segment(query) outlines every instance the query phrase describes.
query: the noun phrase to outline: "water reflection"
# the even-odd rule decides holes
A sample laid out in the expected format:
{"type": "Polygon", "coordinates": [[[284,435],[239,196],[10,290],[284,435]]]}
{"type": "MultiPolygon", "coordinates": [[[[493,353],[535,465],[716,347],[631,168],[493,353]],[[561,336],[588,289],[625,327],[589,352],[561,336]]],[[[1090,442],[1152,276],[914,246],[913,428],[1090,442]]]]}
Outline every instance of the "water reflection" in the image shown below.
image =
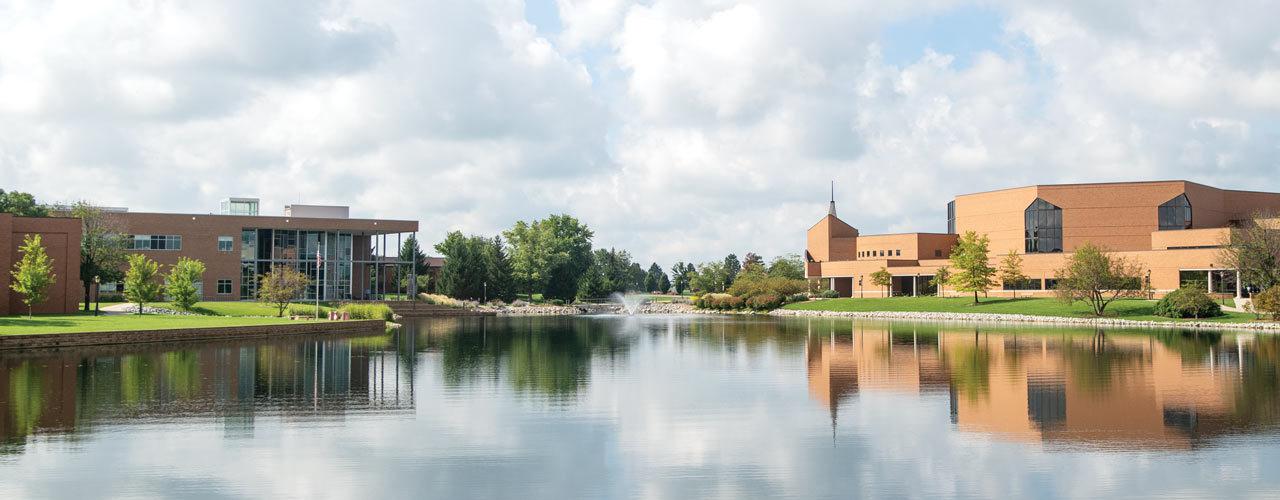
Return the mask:
{"type": "Polygon", "coordinates": [[[1162,448],[1187,449],[1209,444],[1217,436],[1275,430],[1280,422],[1277,350],[1280,340],[1272,336],[1166,331],[1157,334],[1077,330],[1034,332],[910,323],[807,322],[807,359],[810,391],[814,399],[829,408],[834,426],[840,407],[853,404],[856,394],[872,391],[904,393],[947,392],[952,423],[961,431],[985,433],[1011,440],[1041,442],[1058,445],[1132,449],[1162,448]]]}

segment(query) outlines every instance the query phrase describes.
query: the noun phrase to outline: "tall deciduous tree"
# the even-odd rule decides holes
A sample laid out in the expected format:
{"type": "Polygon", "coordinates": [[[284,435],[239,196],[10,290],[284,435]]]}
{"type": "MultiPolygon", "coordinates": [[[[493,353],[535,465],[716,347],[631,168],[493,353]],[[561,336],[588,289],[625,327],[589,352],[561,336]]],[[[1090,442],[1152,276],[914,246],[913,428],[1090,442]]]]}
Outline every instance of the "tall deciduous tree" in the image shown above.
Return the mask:
{"type": "Polygon", "coordinates": [[[769,264],[767,272],[770,277],[779,277],[791,279],[804,279],[805,275],[805,264],[798,254],[789,254],[777,257],[769,264]]]}
{"type": "Polygon", "coordinates": [[[1029,279],[1024,273],[1022,267],[1022,258],[1015,251],[1011,250],[1002,258],[998,272],[998,277],[1005,286],[1013,291],[1013,295],[1016,299],[1016,290],[1029,279]]]}
{"type": "Polygon", "coordinates": [[[937,289],[937,296],[944,296],[944,288],[951,278],[951,273],[949,267],[943,266],[936,270],[933,279],[932,277],[931,282],[937,289]]]}
{"type": "Polygon", "coordinates": [[[555,215],[528,223],[521,221],[503,234],[512,247],[511,259],[514,277],[524,290],[530,293],[540,292],[548,299],[572,300],[576,295],[582,279],[592,263],[591,242],[593,234],[589,228],[570,215],[555,215]]]}
{"type": "Polygon", "coordinates": [[[190,310],[201,297],[201,290],[198,290],[196,285],[201,282],[206,268],[203,262],[181,256],[171,268],[165,279],[165,290],[173,304],[181,310],[190,310]]]}
{"type": "Polygon", "coordinates": [[[47,217],[49,214],[48,208],[36,202],[33,196],[28,193],[16,191],[11,191],[7,192],[0,188],[0,213],[9,213],[17,216],[34,217],[47,217]]]}
{"type": "Polygon", "coordinates": [[[129,267],[124,276],[125,296],[129,301],[138,304],[137,314],[142,314],[145,303],[154,301],[159,297],[160,285],[157,279],[159,272],[159,264],[142,254],[130,254],[127,259],[129,267]]]}
{"type": "Polygon", "coordinates": [[[694,290],[705,293],[710,292],[722,292],[728,288],[725,285],[726,281],[727,271],[724,262],[706,262],[698,266],[696,271],[692,276],[691,281],[691,285],[694,290]]]}
{"type": "Polygon", "coordinates": [[[79,273],[84,290],[84,311],[89,312],[91,297],[90,293],[96,277],[102,282],[116,282],[122,279],[127,258],[127,242],[124,232],[124,225],[117,214],[108,212],[83,200],[74,204],[71,209],[71,216],[82,220],[81,257],[79,273]]]}
{"type": "Polygon", "coordinates": [[[56,276],[53,271],[52,261],[47,254],[39,234],[34,235],[26,234],[23,239],[23,243],[19,248],[22,257],[14,266],[10,288],[22,296],[22,302],[28,306],[28,317],[32,316],[34,305],[41,304],[47,300],[49,288],[56,284],[56,276]]]}
{"type": "Polygon", "coordinates": [[[1266,289],[1280,285],[1280,219],[1259,212],[1239,227],[1232,228],[1219,256],[1219,260],[1227,269],[1238,269],[1242,283],[1266,289]]]}
{"type": "Polygon", "coordinates": [[[1067,257],[1065,267],[1057,272],[1057,285],[1056,292],[1059,298],[1067,302],[1083,301],[1087,303],[1095,315],[1102,316],[1107,306],[1117,299],[1124,298],[1139,298],[1147,295],[1144,289],[1143,270],[1139,265],[1124,258],[1111,255],[1103,249],[1091,243],[1086,243],[1067,257]]]}
{"type": "Polygon", "coordinates": [[[295,299],[300,298],[310,282],[307,275],[291,266],[283,265],[275,265],[269,272],[262,276],[258,290],[258,301],[273,305],[277,310],[277,317],[283,316],[284,312],[295,299]]]}
{"type": "Polygon", "coordinates": [[[985,235],[979,236],[975,231],[968,231],[961,236],[950,254],[950,259],[957,270],[948,281],[956,290],[964,292],[973,292],[974,304],[978,304],[978,294],[987,292],[993,287],[996,270],[989,265],[989,238],[985,235]]]}

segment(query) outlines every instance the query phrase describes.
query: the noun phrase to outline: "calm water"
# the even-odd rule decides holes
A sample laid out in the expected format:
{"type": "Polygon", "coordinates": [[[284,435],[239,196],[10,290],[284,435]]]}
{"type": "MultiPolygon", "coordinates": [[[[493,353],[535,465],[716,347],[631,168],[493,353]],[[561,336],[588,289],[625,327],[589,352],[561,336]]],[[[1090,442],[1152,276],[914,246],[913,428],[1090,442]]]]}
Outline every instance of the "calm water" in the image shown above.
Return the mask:
{"type": "Polygon", "coordinates": [[[1280,337],[1171,332],[1153,336],[1121,331],[999,329],[931,324],[808,319],[604,318],[422,320],[393,335],[98,348],[0,355],[0,498],[169,497],[516,498],[689,498],[925,496],[972,497],[1221,496],[1274,495],[1280,483],[1280,337]]]}

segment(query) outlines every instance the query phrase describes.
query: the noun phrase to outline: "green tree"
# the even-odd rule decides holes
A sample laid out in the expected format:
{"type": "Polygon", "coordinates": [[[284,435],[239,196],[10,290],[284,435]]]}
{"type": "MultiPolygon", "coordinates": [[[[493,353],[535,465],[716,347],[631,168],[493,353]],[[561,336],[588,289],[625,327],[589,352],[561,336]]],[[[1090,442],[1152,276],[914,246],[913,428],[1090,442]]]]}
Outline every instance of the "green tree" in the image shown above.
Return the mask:
{"type": "Polygon", "coordinates": [[[672,283],[670,279],[666,273],[662,273],[660,277],[659,286],[658,291],[664,294],[670,292],[672,287],[672,283]]]}
{"type": "Polygon", "coordinates": [[[445,263],[437,280],[437,290],[441,293],[458,299],[471,300],[497,299],[509,302],[515,298],[516,290],[511,261],[507,252],[507,247],[501,237],[463,236],[458,230],[448,234],[445,240],[435,246],[436,251],[445,256],[445,263]]]}
{"type": "Polygon", "coordinates": [[[201,282],[206,269],[204,263],[198,260],[179,256],[177,263],[173,265],[165,279],[165,291],[174,305],[183,310],[189,310],[201,297],[201,290],[197,290],[197,283],[201,282]]]}
{"type": "Polygon", "coordinates": [[[1013,290],[1013,297],[1016,298],[1016,290],[1029,279],[1024,273],[1022,267],[1022,258],[1015,251],[1011,250],[1002,258],[998,272],[999,278],[1006,288],[1013,290]]]}
{"type": "Polygon", "coordinates": [[[672,266],[671,277],[672,287],[674,287],[676,294],[681,295],[690,288],[692,278],[696,271],[692,263],[687,264],[681,261],[679,261],[672,266]]]}
{"type": "Polygon", "coordinates": [[[769,264],[767,274],[772,277],[779,277],[793,279],[805,279],[805,265],[799,255],[795,254],[789,254],[777,257],[769,264]]]}
{"type": "Polygon", "coordinates": [[[726,281],[727,271],[724,262],[715,261],[700,264],[691,278],[691,285],[694,290],[704,293],[711,292],[722,292],[726,289],[725,285],[726,281]]]}
{"type": "Polygon", "coordinates": [[[883,267],[881,269],[870,274],[871,282],[878,287],[884,287],[886,290],[886,296],[891,296],[892,274],[883,267]]]}
{"type": "Polygon", "coordinates": [[[137,314],[142,314],[145,303],[155,301],[158,297],[160,290],[160,285],[156,279],[159,273],[159,267],[157,263],[142,254],[130,254],[127,259],[129,267],[124,276],[125,296],[129,301],[138,304],[137,314]]]}
{"type": "Polygon", "coordinates": [[[277,312],[277,317],[281,317],[291,302],[302,296],[310,282],[306,274],[286,265],[274,265],[270,271],[261,277],[258,290],[258,301],[276,306],[277,312]]]}
{"type": "Polygon", "coordinates": [[[9,213],[16,216],[33,217],[45,217],[49,216],[48,208],[37,203],[32,195],[28,193],[16,191],[12,191],[6,192],[0,188],[0,213],[9,213]]]}
{"type": "Polygon", "coordinates": [[[1087,303],[1095,315],[1102,316],[1107,306],[1114,301],[1121,298],[1138,298],[1146,296],[1143,283],[1143,270],[1139,265],[1124,258],[1111,255],[1103,249],[1091,243],[1085,243],[1066,258],[1065,267],[1057,272],[1057,285],[1056,292],[1059,298],[1068,303],[1082,301],[1087,303]]]}
{"type": "Polygon", "coordinates": [[[723,282],[720,291],[726,290],[733,282],[742,269],[741,263],[736,255],[732,253],[725,257],[723,264],[723,282]]]}
{"type": "Polygon", "coordinates": [[[656,263],[651,263],[651,265],[646,273],[644,283],[644,292],[665,292],[665,288],[663,288],[663,279],[665,278],[665,274],[661,267],[656,263]]]}
{"type": "Polygon", "coordinates": [[[744,269],[751,266],[764,266],[764,262],[763,258],[759,255],[753,252],[748,252],[744,257],[742,261],[742,268],[744,269]]]}
{"type": "Polygon", "coordinates": [[[123,270],[127,261],[127,243],[122,222],[119,217],[87,202],[81,201],[73,205],[70,212],[71,216],[81,219],[82,223],[79,276],[83,285],[84,297],[84,311],[89,312],[91,300],[91,290],[96,277],[107,283],[120,281],[123,277],[123,270]]]}
{"type": "Polygon", "coordinates": [[[512,247],[511,258],[514,279],[529,294],[540,292],[548,299],[572,300],[576,295],[582,279],[592,263],[591,241],[593,234],[591,230],[571,215],[555,215],[528,223],[521,221],[503,234],[512,247]]]}
{"type": "Polygon", "coordinates": [[[1275,216],[1259,213],[1238,227],[1233,227],[1219,254],[1219,260],[1225,268],[1239,270],[1241,282],[1265,289],[1280,285],[1280,227],[1277,227],[1275,216]]]}
{"type": "Polygon", "coordinates": [[[28,317],[32,317],[34,305],[41,304],[47,300],[49,290],[56,282],[56,276],[53,271],[53,265],[42,244],[40,234],[26,234],[23,238],[23,243],[19,248],[22,257],[14,266],[10,288],[22,296],[22,302],[28,306],[28,317]]]}
{"type": "Polygon", "coordinates": [[[935,275],[930,281],[937,289],[937,296],[944,296],[944,287],[948,282],[951,277],[950,268],[943,266],[935,271],[935,275]]]}
{"type": "Polygon", "coordinates": [[[485,276],[488,284],[487,297],[491,299],[498,299],[505,302],[510,302],[515,299],[516,293],[512,272],[512,265],[507,253],[506,246],[500,235],[489,240],[485,248],[484,259],[485,276]]]}
{"type": "Polygon", "coordinates": [[[951,252],[950,259],[957,270],[948,281],[957,290],[963,292],[973,292],[974,304],[978,304],[978,294],[987,292],[993,287],[996,270],[989,265],[989,238],[985,235],[979,236],[975,231],[968,231],[961,236],[951,252]]]}
{"type": "MultiPolygon", "coordinates": [[[[403,262],[410,262],[414,273],[419,276],[426,276],[427,272],[426,255],[421,249],[418,241],[416,235],[410,234],[402,243],[398,258],[403,262]]],[[[426,287],[422,285],[420,280],[415,279],[413,288],[417,291],[425,291],[426,287]]],[[[401,284],[407,291],[409,282],[407,278],[402,278],[401,284]]]]}
{"type": "Polygon", "coordinates": [[[628,268],[628,277],[626,289],[629,292],[645,292],[645,279],[647,274],[638,262],[633,262],[628,268]]]}

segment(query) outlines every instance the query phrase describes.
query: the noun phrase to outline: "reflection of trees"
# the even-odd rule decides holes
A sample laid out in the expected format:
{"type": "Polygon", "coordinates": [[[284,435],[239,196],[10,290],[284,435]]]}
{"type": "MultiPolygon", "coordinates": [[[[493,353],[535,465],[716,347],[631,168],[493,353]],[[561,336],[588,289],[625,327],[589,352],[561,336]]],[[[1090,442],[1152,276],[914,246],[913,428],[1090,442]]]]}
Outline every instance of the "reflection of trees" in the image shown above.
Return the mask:
{"type": "Polygon", "coordinates": [[[572,398],[588,383],[593,358],[612,360],[627,353],[632,340],[612,333],[613,323],[556,318],[518,320],[490,319],[459,323],[457,327],[434,330],[423,338],[421,343],[426,349],[440,352],[443,382],[448,385],[459,386],[486,379],[505,378],[512,388],[521,392],[532,392],[555,398],[572,398]]]}
{"type": "Polygon", "coordinates": [[[1203,332],[1196,330],[1180,330],[1175,332],[1167,331],[1159,331],[1153,334],[1160,343],[1170,349],[1179,353],[1183,362],[1200,362],[1208,356],[1212,347],[1220,343],[1223,335],[1218,332],[1203,332]]]}
{"type": "Polygon", "coordinates": [[[1092,392],[1104,392],[1108,390],[1116,377],[1132,371],[1124,368],[1141,361],[1142,355],[1141,350],[1127,349],[1114,345],[1103,330],[1098,330],[1090,337],[1086,348],[1068,338],[1064,343],[1064,358],[1074,376],[1074,382],[1082,389],[1092,392]]]}
{"type": "Polygon", "coordinates": [[[946,359],[954,392],[964,394],[971,402],[986,398],[989,394],[991,354],[989,348],[979,342],[975,331],[973,345],[965,344],[954,345],[949,348],[946,359]]]}
{"type": "Polygon", "coordinates": [[[9,394],[7,400],[11,422],[10,437],[23,437],[34,433],[43,410],[44,385],[39,367],[30,361],[25,361],[9,369],[9,382],[8,386],[9,394]]]}
{"type": "Polygon", "coordinates": [[[1274,426],[1280,419],[1280,346],[1280,338],[1272,335],[1256,336],[1251,349],[1245,352],[1245,359],[1240,360],[1244,367],[1235,403],[1234,410],[1236,417],[1254,425],[1263,424],[1274,426]]]}

